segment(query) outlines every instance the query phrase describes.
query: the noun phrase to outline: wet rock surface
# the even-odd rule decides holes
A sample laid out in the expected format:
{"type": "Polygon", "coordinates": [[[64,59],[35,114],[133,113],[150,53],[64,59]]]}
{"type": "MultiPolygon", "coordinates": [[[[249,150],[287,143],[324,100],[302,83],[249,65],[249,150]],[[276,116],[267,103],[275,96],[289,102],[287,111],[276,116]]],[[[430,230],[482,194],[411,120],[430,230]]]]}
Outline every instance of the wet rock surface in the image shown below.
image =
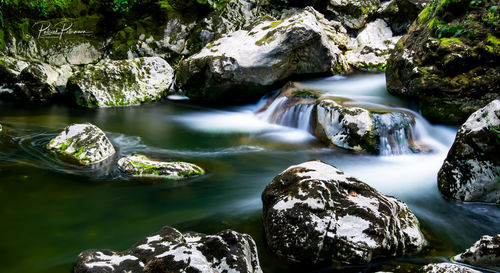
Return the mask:
{"type": "Polygon", "coordinates": [[[344,72],[348,69],[339,47],[348,43],[348,37],[346,31],[339,22],[325,20],[323,15],[309,7],[305,9],[294,12],[285,16],[280,20],[273,21],[263,20],[257,23],[249,30],[242,30],[233,32],[206,46],[198,53],[181,62],[177,76],[177,86],[183,89],[188,97],[195,99],[202,99],[208,101],[217,101],[222,99],[229,102],[243,102],[260,97],[274,85],[293,75],[297,75],[344,72]]]}
{"type": "Polygon", "coordinates": [[[387,64],[387,89],[392,94],[399,95],[418,99],[424,116],[432,121],[449,124],[459,124],[465,121],[468,116],[494,99],[498,98],[500,85],[498,63],[500,59],[498,17],[497,9],[499,1],[431,1],[421,13],[406,35],[398,42],[387,64]]]}
{"type": "Polygon", "coordinates": [[[479,273],[482,271],[475,270],[468,267],[456,264],[450,263],[439,263],[435,264],[430,264],[423,267],[420,271],[420,272],[425,273],[479,273]]]}
{"type": "Polygon", "coordinates": [[[184,162],[164,162],[153,160],[144,155],[135,154],[135,155],[122,158],[118,161],[118,166],[125,172],[135,176],[153,176],[171,179],[180,179],[197,176],[201,175],[205,173],[203,169],[193,164],[184,162]]]}
{"type": "Polygon", "coordinates": [[[319,161],[309,161],[289,168],[274,178],[262,193],[264,226],[268,244],[275,253],[289,261],[305,263],[360,264],[368,263],[374,259],[399,255],[413,251],[423,246],[425,241],[419,229],[419,221],[404,203],[394,198],[380,194],[375,189],[331,166],[319,161]]]}
{"type": "Polygon", "coordinates": [[[119,252],[110,250],[86,250],[79,254],[74,269],[74,273],[121,272],[204,272],[253,273],[262,273],[259,263],[255,243],[249,235],[241,234],[231,230],[226,230],[214,235],[207,235],[193,232],[181,233],[172,227],[165,227],[159,232],[143,239],[127,250],[119,252]]]}
{"type": "Polygon", "coordinates": [[[85,123],[83,124],[74,124],[67,127],[55,138],[54,137],[46,147],[47,149],[68,157],[71,159],[76,161],[83,165],[87,165],[100,162],[110,157],[115,153],[115,149],[103,131],[97,127],[89,123],[85,123]]]}
{"type": "Polygon", "coordinates": [[[454,261],[467,264],[484,268],[500,271],[500,234],[493,236],[484,236],[480,238],[480,240],[473,244],[470,248],[466,250],[462,253],[453,257],[454,261]]]}
{"type": "Polygon", "coordinates": [[[500,100],[494,100],[486,106],[473,113],[459,129],[457,135],[445,161],[438,174],[438,185],[439,189],[443,195],[449,198],[465,201],[474,201],[493,202],[500,203],[500,157],[498,156],[500,153],[500,100]]]}
{"type": "Polygon", "coordinates": [[[69,79],[67,89],[78,105],[89,107],[100,107],[121,106],[136,105],[141,103],[160,100],[173,82],[174,71],[166,61],[158,57],[146,57],[129,60],[122,60],[118,61],[106,60],[94,65],[87,65],[69,79]]]}

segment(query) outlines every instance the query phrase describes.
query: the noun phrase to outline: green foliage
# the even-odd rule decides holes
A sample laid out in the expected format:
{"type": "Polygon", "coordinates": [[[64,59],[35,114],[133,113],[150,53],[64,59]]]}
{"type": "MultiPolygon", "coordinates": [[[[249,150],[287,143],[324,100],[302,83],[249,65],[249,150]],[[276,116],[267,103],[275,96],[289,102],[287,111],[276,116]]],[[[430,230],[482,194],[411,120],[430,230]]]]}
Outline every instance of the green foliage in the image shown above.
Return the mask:
{"type": "Polygon", "coordinates": [[[113,11],[122,14],[127,13],[130,9],[137,1],[138,0],[114,0],[110,3],[113,11]]]}
{"type": "Polygon", "coordinates": [[[446,25],[441,25],[437,28],[436,33],[438,38],[447,37],[455,37],[459,36],[465,32],[465,30],[464,26],[455,24],[444,24],[446,25]]]}

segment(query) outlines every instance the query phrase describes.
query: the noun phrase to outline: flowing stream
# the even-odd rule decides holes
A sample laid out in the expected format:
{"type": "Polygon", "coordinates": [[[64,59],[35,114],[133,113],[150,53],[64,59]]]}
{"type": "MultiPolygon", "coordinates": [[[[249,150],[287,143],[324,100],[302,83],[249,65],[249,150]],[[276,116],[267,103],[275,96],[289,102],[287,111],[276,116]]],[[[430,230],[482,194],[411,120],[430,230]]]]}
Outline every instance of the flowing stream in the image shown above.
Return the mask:
{"type": "MultiPolygon", "coordinates": [[[[325,78],[301,82],[301,86],[322,90],[326,95],[349,99],[348,103],[373,109],[399,109],[417,115],[411,133],[431,150],[427,153],[411,153],[403,147],[396,148],[390,145],[377,156],[365,155],[326,146],[310,134],[311,106],[302,106],[275,121],[269,111],[259,111],[271,97],[265,98],[255,105],[214,109],[191,105],[184,101],[170,101],[138,107],[99,109],[83,109],[66,106],[35,107],[0,103],[0,124],[4,125],[4,132],[0,134],[0,262],[3,272],[70,272],[74,261],[80,251],[90,248],[126,249],[143,237],[160,230],[162,226],[169,225],[183,231],[214,233],[228,228],[250,234],[257,243],[263,272],[312,272],[312,269],[288,265],[276,258],[266,246],[261,221],[261,193],[273,177],[289,166],[313,159],[320,159],[364,181],[385,194],[392,195],[406,202],[420,220],[430,245],[422,253],[409,257],[377,262],[363,267],[317,269],[318,272],[374,272],[380,270],[397,272],[435,261],[442,261],[468,247],[483,235],[500,233],[500,209],[494,205],[448,201],[442,198],[436,184],[437,173],[454,139],[457,128],[430,124],[418,114],[418,109],[411,103],[391,96],[386,92],[384,75],[364,74],[355,76],[325,78]],[[44,146],[68,124],[90,122],[105,130],[119,152],[112,162],[92,168],[70,165],[45,150],[44,146]],[[115,167],[119,156],[141,153],[160,160],[181,160],[195,163],[205,168],[208,174],[198,178],[179,182],[127,177],[115,167]]],[[[394,138],[406,139],[402,132],[395,132],[394,138]]]]}

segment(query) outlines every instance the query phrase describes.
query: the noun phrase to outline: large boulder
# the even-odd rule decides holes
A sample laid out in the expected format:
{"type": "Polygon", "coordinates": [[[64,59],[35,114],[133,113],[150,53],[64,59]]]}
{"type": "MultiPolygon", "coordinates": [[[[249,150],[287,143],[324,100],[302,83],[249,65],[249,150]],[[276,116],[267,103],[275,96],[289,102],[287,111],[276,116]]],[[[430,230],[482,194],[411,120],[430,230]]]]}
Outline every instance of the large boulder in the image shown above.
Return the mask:
{"type": "Polygon", "coordinates": [[[329,0],[327,9],[332,12],[341,23],[345,26],[352,29],[359,29],[363,27],[367,22],[377,11],[380,7],[381,3],[379,0],[329,0]]]}
{"type": "Polygon", "coordinates": [[[309,161],[289,168],[274,178],[262,193],[264,226],[268,244],[275,253],[290,261],[305,263],[364,264],[378,258],[396,256],[416,250],[423,246],[425,241],[419,227],[419,221],[404,203],[392,197],[386,196],[364,183],[321,161],[309,161]]]}
{"type": "Polygon", "coordinates": [[[457,262],[468,264],[474,266],[486,268],[498,271],[500,271],[500,234],[493,236],[485,236],[481,237],[479,241],[475,242],[471,247],[464,252],[460,254],[453,257],[452,259],[457,262]]]}
{"type": "Polygon", "coordinates": [[[176,83],[190,98],[205,101],[246,102],[250,99],[256,99],[270,90],[272,86],[292,76],[297,75],[325,73],[338,73],[346,70],[347,66],[339,48],[347,46],[348,38],[346,31],[340,23],[326,20],[323,15],[309,7],[284,16],[281,20],[271,21],[264,18],[248,30],[240,30],[229,34],[204,47],[200,52],[179,63],[176,83]]]}
{"type": "Polygon", "coordinates": [[[451,124],[458,124],[464,121],[471,113],[484,106],[494,99],[499,97],[500,81],[500,72],[498,64],[500,60],[500,28],[498,28],[498,0],[488,1],[468,1],[464,0],[456,1],[441,0],[430,2],[420,14],[418,18],[410,28],[408,34],[401,38],[389,59],[386,73],[388,91],[392,94],[413,97],[419,100],[423,115],[433,121],[451,124]]]}
{"type": "Polygon", "coordinates": [[[74,273],[129,272],[201,272],[256,273],[261,273],[255,242],[249,235],[241,234],[231,230],[226,230],[214,235],[207,235],[191,232],[183,234],[171,227],[165,227],[159,232],[143,239],[127,250],[119,252],[108,250],[86,250],[79,254],[74,269],[74,273]]]}
{"type": "Polygon", "coordinates": [[[430,264],[425,266],[421,268],[420,272],[427,273],[479,273],[482,271],[475,270],[471,268],[464,266],[456,264],[450,263],[436,263],[434,264],[430,264]]]}
{"type": "Polygon", "coordinates": [[[29,62],[11,57],[5,56],[0,58],[0,97],[33,102],[51,102],[59,98],[61,94],[65,92],[66,83],[72,72],[72,68],[68,65],[56,66],[45,63],[33,62],[29,62]]]}
{"type": "Polygon", "coordinates": [[[465,201],[474,201],[493,202],[500,203],[500,100],[494,100],[488,105],[472,114],[469,118],[459,129],[455,141],[452,146],[443,165],[438,174],[438,187],[442,194],[449,198],[465,201]]]}
{"type": "Polygon", "coordinates": [[[180,179],[197,176],[201,175],[205,173],[203,169],[193,164],[184,162],[164,162],[153,160],[144,155],[137,154],[135,155],[122,158],[118,162],[119,167],[125,172],[135,176],[146,176],[159,177],[171,179],[180,179]]]}
{"type": "Polygon", "coordinates": [[[147,57],[128,60],[112,61],[114,60],[106,60],[94,65],[86,65],[69,79],[67,87],[68,91],[73,97],[78,105],[90,107],[98,107],[121,106],[136,105],[145,102],[160,100],[173,82],[173,70],[167,62],[161,58],[157,57],[147,57]]]}
{"type": "Polygon", "coordinates": [[[46,147],[49,150],[53,151],[78,162],[83,165],[87,165],[97,163],[107,159],[115,153],[115,149],[103,131],[97,127],[89,123],[82,124],[74,124],[67,127],[56,137],[52,139],[46,147]]]}

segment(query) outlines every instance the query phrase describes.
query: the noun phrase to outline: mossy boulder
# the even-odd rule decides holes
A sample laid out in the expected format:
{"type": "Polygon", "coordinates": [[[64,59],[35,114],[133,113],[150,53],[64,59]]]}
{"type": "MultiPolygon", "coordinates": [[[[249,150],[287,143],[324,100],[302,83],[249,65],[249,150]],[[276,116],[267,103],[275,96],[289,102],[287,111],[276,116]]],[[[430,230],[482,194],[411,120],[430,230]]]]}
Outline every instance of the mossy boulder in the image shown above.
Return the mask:
{"type": "Polygon", "coordinates": [[[52,139],[46,147],[49,150],[55,152],[64,156],[83,165],[87,165],[97,163],[105,160],[112,156],[115,152],[115,149],[103,131],[97,127],[89,123],[85,123],[83,124],[74,124],[67,127],[56,137],[52,139]]]}
{"type": "Polygon", "coordinates": [[[124,251],[100,250],[92,249],[81,252],[78,256],[73,273],[95,273],[108,272],[112,273],[131,272],[143,272],[147,273],[160,272],[221,272],[244,273],[262,273],[259,263],[256,244],[252,238],[248,235],[229,230],[222,231],[214,235],[208,235],[192,232],[182,233],[171,227],[164,227],[161,231],[142,239],[130,248],[124,251]]]}
{"type": "Polygon", "coordinates": [[[500,271],[500,234],[493,236],[489,236],[487,235],[483,236],[469,248],[462,253],[457,255],[452,258],[452,260],[457,262],[479,267],[486,268],[497,271],[500,271]]]}
{"type": "Polygon", "coordinates": [[[324,263],[338,265],[347,264],[352,265],[369,263],[373,259],[391,257],[415,251],[424,246],[425,240],[419,228],[419,221],[406,205],[395,198],[381,194],[375,189],[353,177],[346,174],[334,167],[320,161],[310,161],[295,166],[291,166],[275,177],[262,193],[264,227],[268,245],[277,255],[289,261],[310,264],[324,263]]]}
{"type": "Polygon", "coordinates": [[[83,67],[70,78],[67,85],[68,92],[73,98],[78,105],[89,107],[106,107],[136,105],[145,102],[161,100],[173,81],[173,70],[167,62],[161,58],[157,57],[147,57],[128,60],[112,61],[114,60],[106,60],[94,65],[88,65],[83,67]]]}
{"type": "Polygon", "coordinates": [[[494,100],[488,105],[472,114],[467,120],[459,129],[457,135],[444,163],[438,174],[438,185],[439,189],[443,195],[449,198],[465,201],[474,201],[493,202],[500,203],[500,100],[494,100]]]}
{"type": "Polygon", "coordinates": [[[137,154],[135,155],[121,158],[118,162],[120,169],[129,174],[136,176],[153,176],[171,179],[180,179],[203,175],[205,172],[202,168],[190,163],[182,162],[164,162],[153,160],[144,155],[137,154]]]}
{"type": "Polygon", "coordinates": [[[272,89],[277,84],[292,76],[312,74],[332,74],[344,72],[349,69],[338,47],[345,47],[348,42],[348,37],[346,31],[339,22],[325,20],[324,16],[312,8],[308,8],[285,15],[283,19],[275,21],[263,20],[258,22],[250,30],[241,30],[228,34],[203,48],[200,52],[179,63],[176,83],[178,87],[183,89],[188,97],[197,100],[215,102],[247,102],[251,99],[256,99],[272,89]]]}
{"type": "Polygon", "coordinates": [[[380,0],[329,0],[327,9],[332,12],[341,23],[345,26],[351,29],[359,29],[363,27],[368,21],[371,17],[375,15],[381,4],[380,0]]]}
{"type": "Polygon", "coordinates": [[[388,61],[386,74],[388,91],[392,94],[415,98],[419,100],[423,115],[432,121],[449,124],[458,124],[464,121],[468,116],[494,99],[499,97],[500,83],[500,72],[498,64],[500,60],[500,45],[498,38],[500,34],[498,23],[500,18],[499,1],[433,0],[425,8],[411,27],[408,33],[397,43],[396,47],[388,61]]]}

